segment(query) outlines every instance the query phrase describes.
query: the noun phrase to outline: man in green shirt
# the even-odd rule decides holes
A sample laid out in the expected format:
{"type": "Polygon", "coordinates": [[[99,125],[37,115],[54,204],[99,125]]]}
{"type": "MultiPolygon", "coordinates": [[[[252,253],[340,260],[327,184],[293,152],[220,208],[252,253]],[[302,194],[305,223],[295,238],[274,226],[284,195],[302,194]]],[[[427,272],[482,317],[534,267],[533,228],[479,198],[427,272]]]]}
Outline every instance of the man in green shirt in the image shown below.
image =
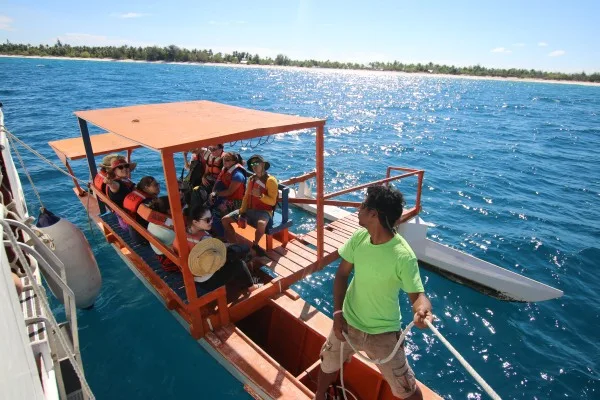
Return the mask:
{"type": "MultiPolygon", "coordinates": [[[[401,327],[401,318],[398,298],[401,289],[408,294],[413,307],[415,325],[420,328],[427,328],[425,320],[432,321],[431,303],[424,292],[415,255],[408,244],[393,228],[396,221],[401,217],[404,203],[403,195],[397,190],[384,186],[368,187],[366,198],[359,210],[358,217],[360,227],[338,251],[342,259],[334,281],[334,326],[321,352],[321,369],[317,385],[316,400],[324,400],[327,389],[334,381],[340,368],[340,344],[346,340],[341,332],[345,332],[356,349],[365,352],[372,359],[382,359],[388,356],[396,345],[401,327]],[[355,275],[348,287],[348,279],[353,269],[355,275]]],[[[397,398],[413,400],[422,399],[422,394],[416,382],[413,372],[408,363],[402,346],[392,360],[378,367],[397,398]]],[[[353,353],[349,345],[344,344],[344,360],[349,360],[353,353]]]]}

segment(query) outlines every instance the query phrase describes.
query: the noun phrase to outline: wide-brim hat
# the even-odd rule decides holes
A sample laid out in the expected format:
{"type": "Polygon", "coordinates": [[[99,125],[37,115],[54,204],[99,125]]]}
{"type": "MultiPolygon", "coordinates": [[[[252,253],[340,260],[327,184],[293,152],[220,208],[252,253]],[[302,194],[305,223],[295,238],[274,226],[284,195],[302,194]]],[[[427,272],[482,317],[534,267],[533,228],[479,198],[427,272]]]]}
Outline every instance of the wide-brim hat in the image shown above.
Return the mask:
{"type": "Polygon", "coordinates": [[[115,154],[111,154],[103,158],[102,163],[98,166],[107,170],[111,170],[115,168],[120,165],[128,164],[131,172],[137,167],[137,163],[133,162],[128,162],[125,156],[115,154]]]}
{"type": "Polygon", "coordinates": [[[264,159],[261,155],[252,155],[247,161],[247,165],[251,168],[252,168],[251,164],[254,162],[261,162],[265,164],[265,168],[264,166],[265,171],[269,169],[270,167],[270,163],[264,159]]]}
{"type": "Polygon", "coordinates": [[[226,262],[226,247],[223,242],[215,238],[208,238],[201,241],[194,246],[190,252],[188,259],[189,268],[193,275],[198,277],[214,273],[220,269],[226,262]]]}

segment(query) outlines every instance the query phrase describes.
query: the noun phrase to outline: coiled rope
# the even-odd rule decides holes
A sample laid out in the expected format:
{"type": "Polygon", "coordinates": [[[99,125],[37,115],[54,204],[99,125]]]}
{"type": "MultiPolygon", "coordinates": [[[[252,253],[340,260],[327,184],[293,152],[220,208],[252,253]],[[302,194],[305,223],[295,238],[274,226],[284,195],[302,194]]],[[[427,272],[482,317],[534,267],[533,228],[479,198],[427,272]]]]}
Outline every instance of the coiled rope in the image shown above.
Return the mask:
{"type": "MultiPolygon", "coordinates": [[[[400,336],[394,348],[390,354],[383,359],[371,359],[360,354],[352,344],[346,332],[342,332],[346,342],[341,341],[340,354],[340,375],[341,387],[344,399],[348,400],[346,396],[346,392],[350,393],[356,400],[358,398],[345,388],[343,377],[344,351],[343,352],[345,342],[355,351],[355,356],[362,361],[379,365],[389,362],[396,354],[400,348],[403,341],[408,333],[414,325],[414,321],[411,321],[400,336]]],[[[479,384],[490,397],[494,400],[501,400],[501,398],[448,341],[427,319],[425,321],[427,325],[440,340],[458,360],[469,373],[479,384]]]]}

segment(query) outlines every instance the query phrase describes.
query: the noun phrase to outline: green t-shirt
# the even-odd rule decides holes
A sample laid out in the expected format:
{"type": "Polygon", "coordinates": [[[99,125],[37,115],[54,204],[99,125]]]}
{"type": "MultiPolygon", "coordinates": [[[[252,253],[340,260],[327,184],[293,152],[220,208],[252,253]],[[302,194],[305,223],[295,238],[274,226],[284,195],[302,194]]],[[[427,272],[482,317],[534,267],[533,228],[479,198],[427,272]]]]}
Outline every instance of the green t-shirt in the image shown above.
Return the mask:
{"type": "Polygon", "coordinates": [[[354,276],[346,293],[343,306],[343,314],[348,324],[364,332],[371,334],[376,334],[399,330],[401,321],[399,302],[399,294],[400,288],[408,293],[416,293],[425,292],[420,276],[416,256],[404,238],[397,234],[388,242],[378,245],[372,245],[368,231],[363,228],[355,232],[352,236],[338,251],[341,257],[348,262],[354,265],[354,276]]]}

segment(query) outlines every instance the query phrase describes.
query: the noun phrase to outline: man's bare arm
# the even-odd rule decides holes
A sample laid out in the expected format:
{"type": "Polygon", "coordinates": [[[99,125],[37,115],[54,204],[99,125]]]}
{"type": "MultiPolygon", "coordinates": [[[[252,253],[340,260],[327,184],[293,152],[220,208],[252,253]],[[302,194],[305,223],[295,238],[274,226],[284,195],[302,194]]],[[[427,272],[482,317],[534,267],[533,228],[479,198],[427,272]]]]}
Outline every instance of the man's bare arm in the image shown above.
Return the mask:
{"type": "Polygon", "coordinates": [[[430,301],[426,295],[422,293],[408,293],[409,298],[412,304],[412,308],[414,313],[414,318],[413,320],[416,326],[422,329],[427,328],[427,324],[425,322],[426,318],[429,322],[433,322],[432,306],[430,301]]]}

